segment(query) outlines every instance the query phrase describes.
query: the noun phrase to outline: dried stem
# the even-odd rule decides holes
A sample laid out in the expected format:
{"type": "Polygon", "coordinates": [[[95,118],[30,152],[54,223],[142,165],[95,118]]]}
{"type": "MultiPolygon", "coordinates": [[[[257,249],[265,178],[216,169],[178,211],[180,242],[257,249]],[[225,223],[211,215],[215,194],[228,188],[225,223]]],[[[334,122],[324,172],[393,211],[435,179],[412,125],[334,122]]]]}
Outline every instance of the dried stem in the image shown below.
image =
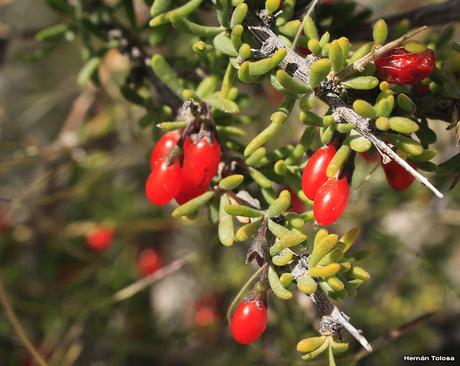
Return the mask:
{"type": "Polygon", "coordinates": [[[6,318],[7,318],[21,342],[24,346],[29,352],[38,365],[43,366],[48,366],[47,363],[34,346],[24,329],[16,315],[3,285],[1,278],[0,279],[0,302],[4,309],[6,318]]]}
{"type": "Polygon", "coordinates": [[[339,82],[344,80],[350,76],[357,72],[363,71],[366,65],[372,62],[376,59],[395,48],[396,48],[402,45],[409,39],[413,37],[423,31],[427,30],[429,28],[427,26],[423,26],[413,30],[394,40],[370,52],[358,60],[351,64],[346,67],[335,76],[336,80],[339,82]]]}

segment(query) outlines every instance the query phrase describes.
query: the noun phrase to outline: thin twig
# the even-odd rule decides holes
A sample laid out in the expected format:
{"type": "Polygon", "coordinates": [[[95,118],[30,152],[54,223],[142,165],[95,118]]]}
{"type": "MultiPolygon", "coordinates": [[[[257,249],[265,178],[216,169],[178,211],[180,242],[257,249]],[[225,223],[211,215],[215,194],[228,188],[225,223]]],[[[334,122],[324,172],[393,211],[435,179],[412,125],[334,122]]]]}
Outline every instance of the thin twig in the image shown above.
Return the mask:
{"type": "Polygon", "coordinates": [[[173,261],[169,264],[150,275],[145,277],[122,289],[116,292],[112,297],[108,303],[115,303],[123,301],[133,296],[146,288],[171,274],[176,272],[182,268],[187,264],[195,260],[197,256],[194,252],[188,255],[173,261]]]}
{"type": "Polygon", "coordinates": [[[296,46],[300,38],[304,25],[305,21],[306,21],[306,17],[310,16],[314,9],[317,4],[318,4],[319,0],[314,0],[309,6],[308,10],[304,17],[300,26],[297,32],[293,41],[291,49],[295,49],[296,46]]]}
{"type": "Polygon", "coordinates": [[[29,352],[36,362],[41,366],[48,366],[47,363],[34,346],[24,329],[16,315],[10,301],[2,282],[2,280],[0,277],[0,302],[4,308],[6,317],[10,323],[21,342],[24,346],[29,352]]]}
{"type": "Polygon", "coordinates": [[[231,314],[234,307],[236,303],[242,295],[258,276],[261,271],[262,271],[263,267],[260,267],[247,281],[240,290],[234,298],[229,306],[226,314],[226,318],[229,325],[231,324],[231,314]]]}
{"type": "Polygon", "coordinates": [[[354,357],[354,361],[358,361],[367,356],[370,352],[374,352],[382,348],[386,345],[398,339],[416,328],[417,326],[433,317],[437,312],[429,312],[407,322],[395,329],[389,331],[385,333],[374,341],[372,343],[372,351],[366,352],[364,350],[360,350],[354,357]]]}
{"type": "Polygon", "coordinates": [[[359,59],[353,63],[347,66],[334,77],[339,82],[344,80],[350,76],[357,72],[363,71],[366,65],[393,49],[398,47],[402,45],[409,39],[413,37],[423,31],[427,30],[429,28],[427,26],[423,26],[413,30],[394,40],[370,52],[366,55],[359,59]]]}

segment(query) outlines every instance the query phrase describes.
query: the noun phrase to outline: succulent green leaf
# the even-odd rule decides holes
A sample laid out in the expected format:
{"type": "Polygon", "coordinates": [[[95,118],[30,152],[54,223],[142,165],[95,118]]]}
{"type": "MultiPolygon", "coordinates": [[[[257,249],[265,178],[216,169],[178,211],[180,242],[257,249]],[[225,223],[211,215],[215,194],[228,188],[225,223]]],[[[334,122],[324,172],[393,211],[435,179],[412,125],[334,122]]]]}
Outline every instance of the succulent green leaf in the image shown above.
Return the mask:
{"type": "Polygon", "coordinates": [[[178,217],[190,216],[197,212],[200,208],[207,204],[214,196],[216,192],[208,191],[199,196],[194,198],[189,201],[178,207],[172,212],[172,216],[177,218],[178,217]]]}
{"type": "Polygon", "coordinates": [[[284,300],[290,299],[293,295],[292,292],[288,290],[283,287],[275,270],[274,270],[272,266],[269,266],[268,274],[268,278],[270,286],[274,294],[278,297],[284,300]]]}
{"type": "Polygon", "coordinates": [[[229,204],[224,207],[224,208],[227,213],[232,216],[251,217],[260,217],[264,215],[265,214],[261,211],[257,210],[244,205],[233,204],[229,204]]]}
{"type": "Polygon", "coordinates": [[[234,242],[234,234],[233,217],[226,212],[224,208],[229,202],[228,195],[224,194],[220,196],[219,213],[218,236],[221,243],[225,246],[232,246],[234,242]]]}

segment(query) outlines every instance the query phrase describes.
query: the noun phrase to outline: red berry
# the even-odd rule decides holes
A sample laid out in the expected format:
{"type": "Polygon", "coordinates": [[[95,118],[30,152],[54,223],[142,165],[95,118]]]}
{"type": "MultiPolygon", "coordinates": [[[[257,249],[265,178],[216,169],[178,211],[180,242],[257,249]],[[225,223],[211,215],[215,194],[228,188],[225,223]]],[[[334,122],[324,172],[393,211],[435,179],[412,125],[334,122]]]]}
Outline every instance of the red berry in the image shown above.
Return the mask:
{"type": "Polygon", "coordinates": [[[195,187],[201,187],[208,186],[214,176],[216,175],[221,156],[221,148],[219,142],[215,139],[211,144],[206,137],[198,141],[190,143],[184,143],[183,179],[189,184],[195,187]]]}
{"type": "Polygon", "coordinates": [[[108,227],[98,227],[87,234],[86,238],[87,244],[91,249],[98,251],[102,251],[109,247],[112,243],[114,239],[114,234],[115,234],[113,229],[108,227]]]}
{"type": "Polygon", "coordinates": [[[219,297],[214,293],[213,293],[200,297],[195,304],[194,309],[194,315],[193,320],[196,327],[203,328],[208,327],[216,323],[220,320],[221,316],[219,309],[219,297]]]}
{"type": "Polygon", "coordinates": [[[150,166],[152,170],[155,164],[161,159],[167,158],[167,156],[174,147],[179,139],[180,135],[176,132],[170,132],[164,134],[156,143],[153,148],[150,155],[150,166]]]}
{"type": "Polygon", "coordinates": [[[182,176],[181,172],[181,168],[178,160],[176,160],[170,165],[166,160],[162,159],[154,166],[146,182],[145,189],[146,196],[151,203],[155,205],[164,205],[171,201],[179,192],[181,185],[181,180],[182,176]]]}
{"type": "Polygon", "coordinates": [[[416,84],[429,76],[433,71],[435,67],[435,57],[434,53],[430,48],[420,53],[409,53],[402,48],[397,48],[387,53],[375,60],[376,69],[377,75],[381,80],[385,80],[391,83],[402,84],[416,84]]]}
{"type": "MultiPolygon", "coordinates": [[[[382,163],[382,167],[384,171],[387,180],[390,186],[394,189],[398,191],[402,191],[408,188],[415,180],[415,178],[403,168],[399,164],[393,160],[392,160],[386,164],[382,163]]],[[[410,165],[414,167],[411,163],[410,165]]]]}
{"type": "Polygon", "coordinates": [[[163,258],[161,254],[156,250],[151,248],[148,248],[141,251],[138,258],[138,268],[141,276],[147,276],[154,273],[163,266],[163,258]]]}
{"type": "Polygon", "coordinates": [[[333,178],[326,181],[318,190],[314,199],[313,210],[315,220],[321,225],[329,225],[333,223],[341,216],[347,205],[348,197],[349,199],[350,188],[346,177],[340,178],[342,179],[333,178]]]}
{"type": "Polygon", "coordinates": [[[329,163],[335,155],[336,151],[335,147],[331,144],[319,149],[311,156],[304,169],[302,179],[302,187],[303,191],[307,198],[311,200],[315,198],[316,193],[321,186],[326,182],[328,178],[326,174],[326,170],[329,163]]]}
{"type": "Polygon", "coordinates": [[[265,329],[268,321],[267,310],[262,301],[258,300],[249,300],[247,299],[239,304],[232,319],[231,326],[232,335],[235,341],[241,344],[248,344],[254,342],[261,336],[265,329]]]}

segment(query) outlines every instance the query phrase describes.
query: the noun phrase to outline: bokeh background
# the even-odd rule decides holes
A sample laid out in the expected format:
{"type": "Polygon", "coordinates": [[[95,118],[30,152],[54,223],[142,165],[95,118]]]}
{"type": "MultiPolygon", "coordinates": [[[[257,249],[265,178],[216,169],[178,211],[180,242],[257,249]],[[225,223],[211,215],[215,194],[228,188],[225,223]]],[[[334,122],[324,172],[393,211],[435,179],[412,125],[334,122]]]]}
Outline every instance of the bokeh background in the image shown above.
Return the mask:
{"type": "MultiPolygon", "coordinates": [[[[224,316],[230,302],[256,268],[244,264],[246,242],[227,249],[218,243],[215,227],[209,223],[204,213],[194,221],[176,220],[168,216],[174,205],[163,208],[152,207],[145,199],[143,185],[148,173],[148,155],[158,130],[138,126],[144,111],[123,99],[117,86],[127,73],[128,60],[114,49],[104,57],[99,74],[101,85],[97,88],[89,82],[82,86],[77,83],[82,62],[80,41],[68,34],[68,40],[46,48],[34,38],[37,31],[60,21],[59,16],[43,0],[0,0],[0,271],[4,292],[33,343],[52,365],[303,365],[294,348],[298,340],[313,334],[318,325],[315,310],[304,296],[288,302],[270,297],[270,324],[262,340],[247,348],[232,342],[224,316]],[[114,297],[117,292],[139,280],[138,255],[143,248],[153,248],[161,254],[165,264],[175,263],[170,272],[142,290],[132,292],[122,299],[114,297]],[[106,224],[115,228],[115,240],[108,250],[98,254],[87,247],[85,236],[92,227],[106,224]]],[[[354,181],[354,192],[345,215],[333,228],[339,235],[349,227],[359,225],[363,231],[354,249],[369,252],[362,265],[373,275],[355,297],[346,300],[341,306],[368,338],[380,347],[367,357],[352,339],[349,353],[337,360],[339,365],[403,365],[402,355],[450,355],[460,359],[460,188],[454,188],[440,201],[418,183],[402,193],[388,189],[381,167],[374,170],[375,163],[359,160],[354,181]]],[[[1,309],[0,314],[0,365],[34,365],[1,309]]],[[[248,139],[262,126],[276,103],[267,86],[249,89],[253,95],[252,112],[261,114],[260,121],[248,133],[248,139]]],[[[430,125],[438,134],[436,161],[441,162],[458,153],[454,134],[442,123],[431,120],[430,125]]],[[[410,10],[428,1],[359,1],[362,7],[371,7],[381,16],[410,10]]],[[[275,142],[276,146],[297,141],[296,122],[292,118],[283,138],[275,142]]],[[[452,180],[436,176],[432,179],[444,192],[451,186],[452,180]]],[[[171,37],[171,46],[190,52],[179,37],[171,37]]],[[[138,18],[148,17],[148,9],[137,1],[138,18]]],[[[308,364],[321,366],[325,361],[321,359],[308,364]]]]}

